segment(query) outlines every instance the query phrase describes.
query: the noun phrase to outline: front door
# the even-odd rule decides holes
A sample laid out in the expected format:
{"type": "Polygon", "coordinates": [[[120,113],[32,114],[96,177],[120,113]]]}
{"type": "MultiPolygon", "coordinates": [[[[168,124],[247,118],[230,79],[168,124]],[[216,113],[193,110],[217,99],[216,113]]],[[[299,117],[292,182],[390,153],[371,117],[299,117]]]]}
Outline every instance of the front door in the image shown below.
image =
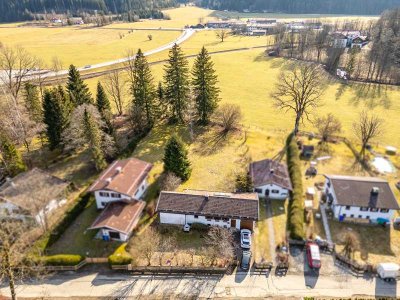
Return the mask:
{"type": "Polygon", "coordinates": [[[265,195],[268,199],[270,191],[269,189],[268,189],[267,190],[266,188],[265,195]]]}
{"type": "Polygon", "coordinates": [[[236,228],[236,219],[231,219],[231,226],[232,228],[236,228]]]}

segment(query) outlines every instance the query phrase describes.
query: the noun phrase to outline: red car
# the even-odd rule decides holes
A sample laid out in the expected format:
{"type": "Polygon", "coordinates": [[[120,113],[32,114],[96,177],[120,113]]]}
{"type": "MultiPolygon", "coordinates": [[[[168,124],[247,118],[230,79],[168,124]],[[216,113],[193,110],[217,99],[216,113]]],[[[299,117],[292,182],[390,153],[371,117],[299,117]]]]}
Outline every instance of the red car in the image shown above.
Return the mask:
{"type": "Polygon", "coordinates": [[[316,243],[310,242],[309,241],[306,245],[306,251],[308,263],[309,267],[313,269],[320,269],[321,267],[321,261],[319,247],[316,243]]]}

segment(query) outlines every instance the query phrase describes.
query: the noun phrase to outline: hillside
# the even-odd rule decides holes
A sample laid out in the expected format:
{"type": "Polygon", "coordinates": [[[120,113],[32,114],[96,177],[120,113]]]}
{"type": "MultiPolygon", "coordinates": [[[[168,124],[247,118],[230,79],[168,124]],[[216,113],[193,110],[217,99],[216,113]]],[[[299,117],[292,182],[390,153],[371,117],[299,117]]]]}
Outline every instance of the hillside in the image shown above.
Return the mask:
{"type": "Polygon", "coordinates": [[[163,17],[159,9],[177,6],[175,0],[70,0],[66,1],[54,0],[0,0],[0,22],[9,22],[31,20],[35,18],[38,14],[51,13],[67,13],[72,15],[76,15],[86,13],[95,13],[93,12],[108,14],[134,14],[140,17],[163,17]]]}
{"type": "Polygon", "coordinates": [[[287,13],[308,14],[340,14],[363,15],[376,15],[382,13],[384,10],[400,6],[400,0],[337,0],[333,1],[325,0],[304,0],[300,1],[292,0],[211,0],[198,0],[198,5],[209,8],[218,10],[251,11],[261,11],[287,13]]]}

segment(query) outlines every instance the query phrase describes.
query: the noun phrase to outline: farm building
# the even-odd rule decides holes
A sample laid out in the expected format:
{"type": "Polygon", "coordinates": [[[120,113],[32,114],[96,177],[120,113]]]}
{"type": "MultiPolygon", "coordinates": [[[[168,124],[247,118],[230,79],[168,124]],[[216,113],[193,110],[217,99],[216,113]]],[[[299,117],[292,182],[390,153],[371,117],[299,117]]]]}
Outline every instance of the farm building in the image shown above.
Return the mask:
{"type": "Polygon", "coordinates": [[[211,226],[218,226],[227,228],[246,229],[254,230],[255,222],[259,217],[259,199],[256,193],[237,194],[231,193],[222,193],[202,191],[197,191],[173,192],[162,191],[159,197],[156,210],[159,214],[160,219],[160,223],[181,225],[199,223],[211,226]]]}
{"type": "Polygon", "coordinates": [[[400,208],[394,194],[387,181],[379,178],[371,177],[359,177],[330,175],[326,175],[326,180],[324,189],[329,206],[332,208],[335,218],[341,221],[353,221],[379,223],[383,223],[390,222],[396,210],[399,210],[400,208]]]}
{"type": "Polygon", "coordinates": [[[254,191],[261,197],[270,198],[268,199],[285,200],[289,195],[289,191],[291,191],[292,187],[287,167],[286,165],[274,160],[267,159],[265,160],[259,161],[251,163],[249,169],[250,175],[252,179],[254,187],[254,191]]]}

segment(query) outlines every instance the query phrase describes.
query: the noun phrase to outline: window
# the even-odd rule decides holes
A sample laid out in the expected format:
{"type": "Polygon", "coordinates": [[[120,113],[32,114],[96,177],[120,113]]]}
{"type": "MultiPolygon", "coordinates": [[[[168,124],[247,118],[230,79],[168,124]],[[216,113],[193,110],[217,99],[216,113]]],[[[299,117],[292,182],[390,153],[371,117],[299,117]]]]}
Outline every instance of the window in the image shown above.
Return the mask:
{"type": "Polygon", "coordinates": [[[350,210],[351,207],[350,206],[346,206],[345,210],[346,208],[346,210],[350,210]]]}
{"type": "Polygon", "coordinates": [[[198,219],[198,215],[194,215],[194,218],[197,219],[198,219]]]}
{"type": "Polygon", "coordinates": [[[381,209],[380,212],[384,213],[388,213],[389,211],[389,209],[381,209]]]}
{"type": "Polygon", "coordinates": [[[142,190],[142,192],[145,188],[145,187],[143,184],[141,188],[142,190]]]}
{"type": "Polygon", "coordinates": [[[353,218],[354,218],[354,214],[351,214],[350,217],[353,218]]]}
{"type": "Polygon", "coordinates": [[[358,218],[362,219],[362,215],[358,215],[358,218]]]}
{"type": "Polygon", "coordinates": [[[348,215],[345,214],[343,214],[342,217],[344,218],[348,215]]]}
{"type": "Polygon", "coordinates": [[[279,190],[271,190],[271,193],[278,194],[279,192],[279,190]]]}
{"type": "Polygon", "coordinates": [[[110,194],[107,192],[99,192],[99,195],[102,197],[110,197],[110,194]]]}
{"type": "Polygon", "coordinates": [[[367,207],[360,207],[360,211],[367,211],[370,209],[367,207]]]}
{"type": "Polygon", "coordinates": [[[111,193],[111,197],[114,198],[121,198],[121,194],[117,193],[111,193]]]}
{"type": "Polygon", "coordinates": [[[256,187],[255,192],[261,194],[262,193],[262,189],[257,188],[256,187]]]}
{"type": "Polygon", "coordinates": [[[366,219],[370,219],[370,216],[366,216],[366,219]]]}
{"type": "Polygon", "coordinates": [[[118,239],[119,241],[120,237],[120,233],[118,232],[109,231],[110,238],[113,239],[118,239]]]}
{"type": "Polygon", "coordinates": [[[377,208],[371,208],[370,211],[373,212],[377,212],[380,210],[377,208]]]}
{"type": "Polygon", "coordinates": [[[107,202],[101,202],[101,206],[103,206],[103,207],[107,205],[107,202]]]}
{"type": "Polygon", "coordinates": [[[221,219],[219,217],[215,217],[214,219],[215,221],[219,221],[221,219]]]}
{"type": "Polygon", "coordinates": [[[327,185],[330,189],[331,185],[331,182],[329,181],[328,180],[327,185]]]}

